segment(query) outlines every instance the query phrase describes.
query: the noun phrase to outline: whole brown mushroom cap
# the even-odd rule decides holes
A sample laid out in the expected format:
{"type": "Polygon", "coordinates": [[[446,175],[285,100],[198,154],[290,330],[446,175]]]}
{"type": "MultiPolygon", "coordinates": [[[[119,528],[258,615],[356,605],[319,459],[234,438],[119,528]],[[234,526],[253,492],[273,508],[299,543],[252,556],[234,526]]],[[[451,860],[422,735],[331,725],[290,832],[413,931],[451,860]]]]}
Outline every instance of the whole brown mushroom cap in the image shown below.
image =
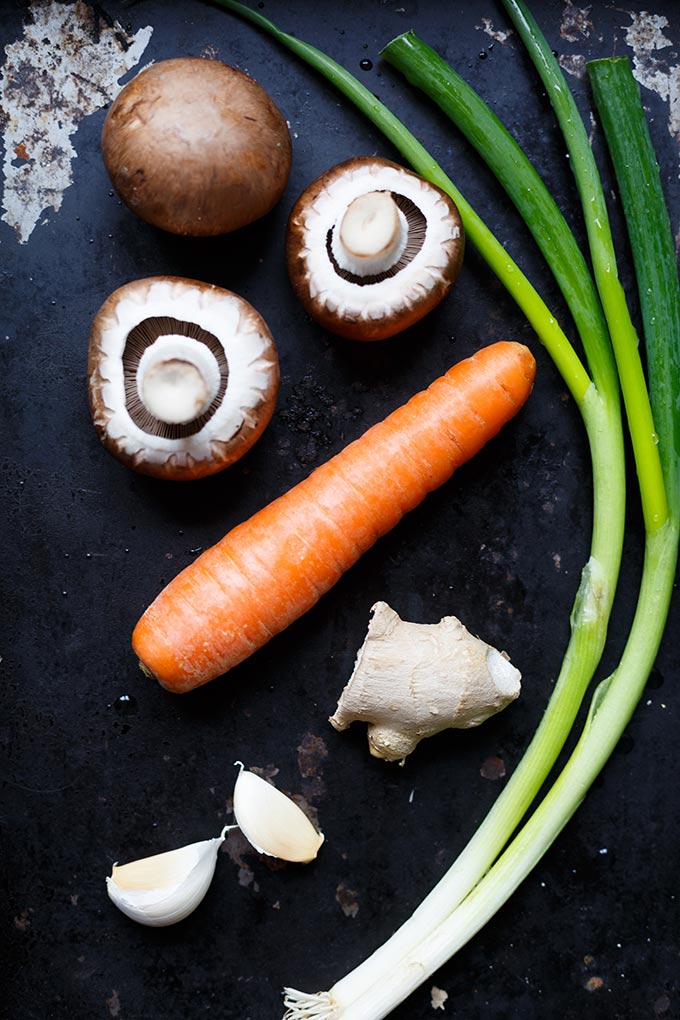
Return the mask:
{"type": "Polygon", "coordinates": [[[285,119],[267,92],[246,74],[218,60],[188,57],[169,59],[145,69],[123,88],[109,110],[102,132],[102,148],[105,165],[113,186],[125,204],[142,219],[171,233],[195,236],[211,236],[239,229],[268,213],[280,199],[289,177],[291,162],[291,141],[285,119]]]}

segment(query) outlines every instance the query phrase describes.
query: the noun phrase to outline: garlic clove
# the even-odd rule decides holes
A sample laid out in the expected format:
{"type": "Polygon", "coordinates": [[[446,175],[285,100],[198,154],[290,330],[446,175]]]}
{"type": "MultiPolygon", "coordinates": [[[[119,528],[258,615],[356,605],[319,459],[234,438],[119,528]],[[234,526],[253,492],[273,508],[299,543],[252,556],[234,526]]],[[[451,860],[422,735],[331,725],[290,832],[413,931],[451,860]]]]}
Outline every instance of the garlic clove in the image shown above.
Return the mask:
{"type": "Polygon", "coordinates": [[[291,799],[265,780],[244,768],[242,762],[236,762],[240,769],[233,793],[233,809],[236,822],[245,837],[258,852],[292,862],[307,863],[316,858],[319,849],[324,840],[324,835],[317,831],[304,813],[291,799]]]}
{"type": "Polygon", "coordinates": [[[114,904],[131,919],[145,925],[161,927],[179,922],[191,913],[203,899],[211,883],[215,870],[217,854],[229,828],[225,827],[219,837],[195,843],[120,866],[114,863],[111,876],[106,879],[108,895],[114,904]]]}

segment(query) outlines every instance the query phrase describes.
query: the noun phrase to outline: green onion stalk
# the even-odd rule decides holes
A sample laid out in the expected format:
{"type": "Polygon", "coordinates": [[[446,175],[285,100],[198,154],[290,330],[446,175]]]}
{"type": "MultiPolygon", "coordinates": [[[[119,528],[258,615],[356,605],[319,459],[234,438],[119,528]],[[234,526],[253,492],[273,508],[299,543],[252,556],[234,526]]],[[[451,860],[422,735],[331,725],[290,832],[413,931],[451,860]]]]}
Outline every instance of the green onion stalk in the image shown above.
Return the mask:
{"type": "MultiPolygon", "coordinates": [[[[440,925],[430,930],[416,948],[382,972],[372,986],[340,1013],[295,1012],[293,994],[289,1016],[342,1016],[342,1020],[381,1020],[481,929],[492,918],[537,863],[573,815],[616,746],[641,697],[662,640],[674,585],[680,534],[680,360],[680,295],[672,233],[658,174],[658,170],[637,87],[627,60],[621,58],[591,62],[587,68],[605,131],[622,198],[636,270],[648,363],[649,388],[657,433],[663,491],[646,493],[649,500],[667,503],[668,513],[663,523],[646,522],[645,555],[637,608],[618,668],[596,687],[583,732],[567,763],[547,795],[488,873],[440,925]]],[[[650,472],[638,471],[643,486],[656,476],[657,464],[650,472]]],[[[620,356],[625,360],[629,353],[622,349],[620,356]]]]}
{"type": "MultiPolygon", "coordinates": [[[[485,924],[533,866],[569,818],[614,747],[599,734],[601,711],[613,677],[597,689],[584,734],[562,777],[523,830],[484,879],[479,880],[498,857],[544,781],[564,743],[601,655],[620,563],[624,506],[622,437],[615,370],[601,308],[584,262],[564,221],[534,171],[515,145],[509,191],[534,232],[561,288],[580,332],[593,380],[536,291],[437,164],[405,127],[348,72],[315,48],[280,31],[269,20],[231,0],[217,2],[251,20],[322,73],[379,126],[416,171],[449,193],[460,209],[466,233],[523,310],[560,371],[585,420],[593,463],[594,517],[590,560],[584,569],[571,618],[572,630],[562,669],[541,725],[513,777],[473,840],[415,914],[384,946],[327,992],[311,996],[288,989],[285,995],[290,1017],[338,1017],[370,1020],[384,1015],[485,924]],[[597,733],[598,753],[585,755],[581,749],[588,734],[597,733]],[[587,759],[591,770],[583,779],[578,763],[587,759]],[[578,782],[569,779],[569,769],[576,770],[578,782]],[[556,236],[558,257],[551,251],[556,236]]],[[[660,641],[665,613],[656,613],[657,629],[649,627],[645,607],[664,603],[661,593],[644,579],[666,575],[677,546],[677,528],[671,527],[656,443],[645,442],[651,420],[644,379],[626,308],[620,305],[618,279],[609,280],[613,247],[607,245],[606,209],[597,208],[595,228],[606,236],[599,253],[601,273],[596,277],[608,316],[623,337],[614,344],[627,403],[648,534],[663,534],[647,557],[639,608],[624,656],[614,677],[644,670],[656,638],[660,641]],[[638,662],[641,635],[646,634],[647,653],[638,662]]],[[[488,110],[485,130],[491,131],[492,144],[507,145],[509,136],[488,110]]],[[[630,692],[608,727],[610,738],[633,705],[630,692]]]]}
{"type": "Polygon", "coordinates": [[[607,209],[599,174],[583,121],[556,58],[523,0],[502,0],[545,86],[568,148],[572,169],[580,195],[597,286],[609,323],[635,456],[646,528],[650,530],[663,525],[668,516],[664,483],[656,443],[656,433],[641,360],[637,355],[638,339],[628,311],[625,295],[616,270],[616,262],[607,209]]]}

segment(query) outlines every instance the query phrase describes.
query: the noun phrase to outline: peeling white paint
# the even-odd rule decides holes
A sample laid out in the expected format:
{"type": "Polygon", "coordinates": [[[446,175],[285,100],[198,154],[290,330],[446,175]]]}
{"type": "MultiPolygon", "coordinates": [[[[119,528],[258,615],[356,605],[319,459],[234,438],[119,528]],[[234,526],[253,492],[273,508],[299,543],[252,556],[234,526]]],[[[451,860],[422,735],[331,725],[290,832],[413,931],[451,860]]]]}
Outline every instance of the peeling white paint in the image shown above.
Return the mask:
{"type": "Polygon", "coordinates": [[[558,59],[559,64],[562,69],[572,76],[580,79],[584,77],[586,73],[586,57],[580,54],[561,54],[558,59]]]}
{"type": "MultiPolygon", "coordinates": [[[[664,50],[676,44],[663,33],[669,24],[666,17],[643,12],[626,12],[631,20],[630,26],[621,26],[625,31],[625,42],[633,50],[632,65],[634,75],[638,82],[648,89],[657,93],[661,98],[669,103],[668,131],[674,139],[680,140],[680,63],[672,64],[669,59],[655,55],[655,51],[664,50]]],[[[671,55],[676,58],[677,52],[671,55]]]]}
{"type": "MultiPolygon", "coordinates": [[[[589,113],[589,121],[590,125],[589,138],[589,142],[592,147],[594,140],[597,131],[597,122],[594,114],[592,110],[589,113]]],[[[613,201],[616,201],[616,197],[613,191],[611,193],[613,201]]]]}
{"type": "Polygon", "coordinates": [[[27,241],[43,212],[50,207],[56,211],[61,207],[64,191],[73,181],[71,164],[77,153],[70,140],[82,119],[109,104],[120,91],[119,79],[138,63],[151,37],[152,27],[146,27],[131,35],[81,0],[72,5],[50,0],[32,0],[21,38],[5,47],[6,58],[0,76],[0,108],[4,125],[4,159],[3,220],[13,228],[21,244],[27,241]]]}
{"type": "Polygon", "coordinates": [[[509,41],[509,37],[513,34],[512,30],[508,31],[496,30],[491,19],[483,16],[481,25],[476,25],[475,28],[482,31],[496,42],[504,45],[509,41]]]}
{"type": "Polygon", "coordinates": [[[629,27],[621,26],[625,31],[625,42],[634,49],[645,55],[654,49],[662,49],[673,45],[672,41],[663,35],[663,29],[669,26],[666,16],[652,15],[645,11],[637,12],[626,12],[633,22],[629,27]]]}
{"type": "Polygon", "coordinates": [[[449,996],[448,992],[436,986],[432,986],[431,991],[431,1005],[434,1010],[440,1009],[445,1010],[445,1004],[449,996]]]}

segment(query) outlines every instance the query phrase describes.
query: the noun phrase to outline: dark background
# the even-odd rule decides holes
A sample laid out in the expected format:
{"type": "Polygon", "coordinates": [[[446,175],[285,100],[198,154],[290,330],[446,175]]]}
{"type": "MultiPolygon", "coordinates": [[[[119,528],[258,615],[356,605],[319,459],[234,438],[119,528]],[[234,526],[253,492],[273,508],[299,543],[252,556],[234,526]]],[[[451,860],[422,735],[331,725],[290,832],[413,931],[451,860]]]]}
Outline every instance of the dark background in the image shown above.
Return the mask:
{"type": "MultiPolygon", "coordinates": [[[[248,71],[272,94],[291,126],[295,158],[287,193],[274,213],[236,235],[201,241],[168,236],[135,219],[111,193],[98,150],[104,110],[84,118],[75,137],[74,182],[24,245],[0,222],[3,486],[2,655],[2,967],[7,980],[0,1013],[9,1020],[192,1020],[201,1016],[261,1020],[280,1016],[282,986],[328,988],[404,921],[479,824],[505,781],[491,778],[499,758],[510,775],[541,716],[567,640],[569,609],[588,550],[591,494],[583,427],[556,371],[518,311],[471,247],[453,295],[425,321],[398,338],[368,346],[332,338],[308,320],[289,290],[281,248],[286,219],[295,197],[320,172],[349,156],[395,152],[331,87],[252,27],[205,3],[107,0],[104,10],[130,32],[151,24],[154,32],[138,66],[177,55],[213,55],[248,71]],[[202,549],[472,350],[504,336],[529,342],[539,363],[536,390],[523,412],[487,449],[373,549],[308,615],[228,676],[186,697],[170,696],[139,672],[129,642],[132,626],[159,589],[202,549]],[[283,383],[273,422],[256,447],[229,472],[189,486],[132,475],[104,452],[92,427],[87,406],[85,362],[90,321],[109,292],[129,279],[164,273],[195,277],[235,290],[256,305],[278,339],[283,383]],[[401,769],[369,758],[363,726],[338,735],[328,723],[377,599],[387,599],[406,619],[433,622],[450,612],[508,653],[524,674],[522,698],[472,733],[449,732],[425,742],[401,769]],[[112,907],[104,887],[111,865],[217,835],[230,814],[236,759],[263,770],[316,813],[327,842],[312,867],[275,865],[230,836],[205,901],[187,921],[165,930],[137,926],[112,907]]],[[[448,991],[443,1017],[615,1020],[680,1017],[677,606],[675,602],[664,647],[638,711],[596,786],[558,841],[493,922],[394,1014],[395,1020],[431,1018],[430,986],[448,991]]],[[[517,216],[457,132],[378,58],[382,44],[412,26],[481,93],[528,151],[582,240],[574,186],[549,104],[519,44],[494,42],[481,28],[483,16],[506,30],[506,17],[492,0],[477,4],[379,0],[332,5],[298,0],[258,5],[284,28],[316,44],[353,71],[415,131],[529,275],[570,330],[562,305],[517,216]]],[[[626,10],[598,2],[574,43],[562,37],[565,4],[535,2],[533,8],[556,52],[591,57],[625,53],[626,10]]],[[[624,570],[603,671],[616,661],[632,611],[640,563],[641,528],[633,480],[624,570]]],[[[676,234],[680,228],[679,143],[668,131],[669,103],[642,89],[676,234]]],[[[20,37],[27,7],[3,0],[0,34],[3,46],[20,37]]],[[[669,19],[665,34],[680,46],[678,5],[653,0],[643,8],[669,19]]],[[[623,278],[637,320],[629,257],[612,200],[623,278]]],[[[587,80],[568,76],[583,112],[589,117],[587,80]]],[[[594,143],[609,190],[610,173],[596,129],[594,143]]],[[[652,55],[679,64],[674,47],[652,55]]]]}

